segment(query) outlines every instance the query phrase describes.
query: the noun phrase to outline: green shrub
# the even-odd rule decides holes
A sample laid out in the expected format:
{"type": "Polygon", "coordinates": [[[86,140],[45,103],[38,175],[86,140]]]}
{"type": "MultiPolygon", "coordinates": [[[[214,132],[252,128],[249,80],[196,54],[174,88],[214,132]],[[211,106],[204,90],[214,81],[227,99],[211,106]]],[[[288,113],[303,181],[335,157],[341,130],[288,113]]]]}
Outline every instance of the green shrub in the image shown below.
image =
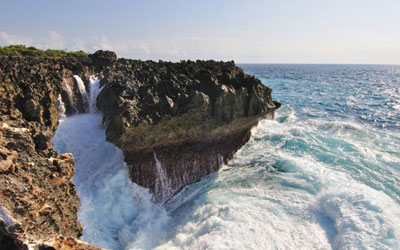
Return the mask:
{"type": "Polygon", "coordinates": [[[0,55],[19,56],[45,57],[56,58],[61,58],[72,55],[73,56],[88,56],[88,53],[81,51],[71,52],[64,50],[55,50],[51,49],[43,50],[38,49],[32,46],[27,47],[24,45],[10,45],[8,46],[0,47],[0,55]]]}
{"type": "Polygon", "coordinates": [[[241,118],[237,119],[230,123],[219,121],[202,111],[196,110],[189,111],[191,112],[161,120],[158,124],[139,124],[138,126],[126,128],[122,133],[119,138],[112,138],[111,131],[108,131],[111,140],[123,149],[141,149],[156,146],[162,144],[174,144],[181,143],[185,141],[197,141],[214,140],[221,137],[250,128],[255,125],[256,125],[260,117],[257,116],[241,118]]]}

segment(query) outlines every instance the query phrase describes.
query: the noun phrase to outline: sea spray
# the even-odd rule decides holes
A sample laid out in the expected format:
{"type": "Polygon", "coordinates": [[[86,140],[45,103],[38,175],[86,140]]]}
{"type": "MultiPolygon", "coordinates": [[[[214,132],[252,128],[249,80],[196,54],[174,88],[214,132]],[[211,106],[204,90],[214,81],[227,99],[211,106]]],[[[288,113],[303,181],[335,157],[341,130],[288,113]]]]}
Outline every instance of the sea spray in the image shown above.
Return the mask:
{"type": "MultiPolygon", "coordinates": [[[[83,240],[96,246],[111,249],[123,249],[127,248],[140,249],[152,249],[157,243],[152,234],[155,233],[161,237],[163,233],[162,228],[169,219],[165,210],[161,205],[152,203],[152,195],[145,189],[131,182],[124,159],[122,151],[106,141],[105,132],[101,124],[102,115],[98,113],[86,113],[63,118],[57,130],[53,141],[58,152],[63,153],[68,152],[73,154],[75,159],[75,175],[74,180],[80,198],[81,206],[78,216],[84,230],[83,240]]],[[[90,111],[95,112],[95,103],[96,97],[99,92],[99,80],[92,78],[90,93],[90,111]]]]}
{"type": "Polygon", "coordinates": [[[396,105],[400,97],[398,89],[398,73],[400,69],[389,66],[377,66],[252,65],[244,67],[246,71],[259,77],[274,89],[274,94],[283,104],[276,114],[275,121],[264,120],[253,130],[249,142],[217,173],[186,187],[163,206],[152,203],[149,192],[129,181],[121,152],[111,145],[106,147],[104,131],[101,127],[101,114],[88,114],[66,118],[61,122],[54,141],[59,152],[73,152],[77,160],[75,180],[82,204],[79,216],[85,230],[83,239],[96,245],[116,249],[348,249],[352,248],[379,249],[400,249],[400,137],[399,130],[400,118],[396,105]]]}
{"type": "Polygon", "coordinates": [[[90,82],[89,86],[90,86],[89,105],[89,113],[93,113],[97,111],[96,102],[97,97],[98,95],[104,87],[103,85],[100,89],[100,79],[92,76],[91,78],[90,76],[90,82]]]}
{"type": "MultiPolygon", "coordinates": [[[[250,140],[218,174],[186,188],[167,204],[167,209],[176,226],[172,227],[167,241],[159,249],[178,248],[196,249],[200,248],[219,249],[274,249],[278,248],[289,249],[346,249],[350,248],[397,249],[400,245],[400,209],[397,202],[399,197],[391,189],[398,189],[398,185],[383,187],[377,190],[371,175],[368,179],[360,180],[359,172],[355,168],[341,169],[336,164],[346,159],[349,163],[363,150],[349,147],[370,140],[367,138],[376,136],[374,130],[367,130],[358,124],[351,124],[334,121],[321,123],[316,120],[305,121],[297,118],[295,113],[291,107],[285,105],[275,121],[264,120],[258,126],[250,140]],[[332,131],[337,131],[340,140],[332,140],[332,131]],[[322,133],[321,127],[332,128],[322,133]],[[327,154],[326,148],[332,148],[327,154]],[[350,155],[342,155],[346,151],[350,155]],[[338,162],[330,162],[336,158],[338,162]]],[[[370,141],[367,147],[369,153],[376,154],[385,150],[374,147],[374,142],[370,141]]],[[[377,180],[389,170],[377,168],[375,174],[377,180]]],[[[391,177],[400,183],[400,175],[395,171],[391,177]]],[[[369,165],[380,164],[375,160],[369,159],[369,165]]],[[[388,137],[388,141],[396,139],[388,137]]]]}
{"type": "Polygon", "coordinates": [[[219,173],[187,187],[166,205],[174,225],[169,230],[168,240],[159,249],[342,249],[400,249],[400,148],[400,137],[399,132],[400,116],[389,103],[396,103],[399,98],[398,85],[398,74],[400,67],[384,66],[373,66],[265,65],[244,65],[246,71],[259,77],[274,90],[274,96],[284,104],[276,113],[275,121],[264,120],[254,129],[250,140],[219,173]],[[376,92],[375,85],[379,85],[381,90],[376,92]],[[363,75],[360,79],[355,75],[363,75]],[[380,83],[385,78],[385,84],[380,83]]]}
{"type": "Polygon", "coordinates": [[[82,99],[83,107],[85,111],[89,110],[87,108],[89,104],[89,95],[87,91],[84,83],[81,78],[77,75],[75,75],[73,76],[76,82],[77,87],[82,99]]]}
{"type": "MultiPolygon", "coordinates": [[[[160,195],[162,197],[158,197],[158,201],[162,202],[166,201],[167,198],[170,197],[172,188],[171,187],[171,182],[162,164],[157,157],[156,153],[154,150],[153,153],[156,168],[155,193],[160,195]]],[[[156,200],[155,198],[154,196],[154,200],[156,200]]]]}
{"type": "Polygon", "coordinates": [[[70,107],[73,109],[72,112],[73,113],[78,113],[78,110],[75,103],[74,98],[73,92],[71,88],[68,83],[67,83],[64,78],[62,85],[66,92],[70,107]]]}
{"type": "Polygon", "coordinates": [[[60,118],[65,118],[66,111],[65,104],[62,100],[62,98],[61,94],[59,94],[57,99],[57,103],[56,105],[58,113],[60,118]]]}

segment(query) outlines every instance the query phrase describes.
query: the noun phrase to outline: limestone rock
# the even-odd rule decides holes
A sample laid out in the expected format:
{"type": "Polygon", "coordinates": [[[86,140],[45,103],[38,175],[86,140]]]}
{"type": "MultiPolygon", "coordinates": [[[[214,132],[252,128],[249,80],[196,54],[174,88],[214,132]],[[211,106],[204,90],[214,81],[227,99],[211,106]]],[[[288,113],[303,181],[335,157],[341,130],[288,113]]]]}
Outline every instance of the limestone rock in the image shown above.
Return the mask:
{"type": "Polygon", "coordinates": [[[41,241],[45,241],[60,234],[66,237],[79,238],[82,233],[82,228],[77,219],[77,212],[79,208],[79,200],[72,179],[74,175],[74,162],[73,157],[58,156],[51,141],[58,122],[58,115],[56,105],[58,95],[61,91],[61,84],[66,73],[64,69],[65,62],[56,59],[27,57],[10,57],[0,56],[0,219],[0,249],[27,249],[28,245],[34,245],[41,241]]]}

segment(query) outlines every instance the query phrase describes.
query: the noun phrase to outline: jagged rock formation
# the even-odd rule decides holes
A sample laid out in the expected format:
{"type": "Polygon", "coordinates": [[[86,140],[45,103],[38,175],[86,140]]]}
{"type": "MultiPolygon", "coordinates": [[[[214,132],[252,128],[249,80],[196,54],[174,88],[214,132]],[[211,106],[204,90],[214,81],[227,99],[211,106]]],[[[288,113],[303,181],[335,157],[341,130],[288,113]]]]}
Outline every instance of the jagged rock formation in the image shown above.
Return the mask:
{"type": "Polygon", "coordinates": [[[233,155],[250,138],[250,131],[265,114],[271,114],[280,105],[272,100],[271,90],[255,78],[246,74],[232,62],[198,61],[183,61],[179,63],[125,60],[121,59],[115,63],[109,62],[110,69],[104,72],[102,83],[106,85],[98,97],[97,106],[103,112],[107,127],[107,139],[115,144],[123,150],[132,180],[142,186],[147,187],[154,193],[156,201],[165,201],[186,185],[199,180],[210,173],[216,171],[222,164],[227,162],[233,155]]]}
{"type": "Polygon", "coordinates": [[[101,76],[103,88],[97,99],[97,107],[104,115],[107,139],[123,150],[132,180],[140,185],[147,187],[153,192],[155,201],[165,201],[186,185],[196,181],[216,170],[234,154],[250,137],[250,130],[262,118],[272,113],[280,105],[272,100],[270,89],[261,84],[259,80],[246,74],[232,62],[198,61],[184,61],[177,63],[117,59],[115,52],[99,51],[91,55],[68,55],[58,58],[0,55],[0,246],[5,249],[24,249],[28,247],[48,249],[96,249],[77,240],[82,234],[82,228],[77,219],[79,200],[72,180],[74,173],[74,156],[67,154],[59,155],[55,152],[51,140],[57,127],[59,115],[68,115],[89,111],[88,102],[83,96],[91,75],[101,76]]]}

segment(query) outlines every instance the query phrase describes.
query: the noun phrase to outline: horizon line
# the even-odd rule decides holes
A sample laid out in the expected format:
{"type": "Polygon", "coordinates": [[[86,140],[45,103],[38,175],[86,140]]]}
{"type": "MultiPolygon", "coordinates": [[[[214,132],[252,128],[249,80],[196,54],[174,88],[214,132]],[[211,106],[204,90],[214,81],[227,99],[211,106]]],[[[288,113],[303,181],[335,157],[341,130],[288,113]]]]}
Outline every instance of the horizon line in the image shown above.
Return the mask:
{"type": "Polygon", "coordinates": [[[235,64],[240,65],[238,64],[246,65],[244,64],[253,65],[263,65],[267,64],[272,65],[369,65],[373,66],[373,65],[392,66],[400,66],[400,62],[399,64],[387,63],[298,63],[300,62],[292,63],[284,63],[278,62],[280,63],[270,62],[266,62],[258,63],[260,62],[255,63],[249,62],[236,62],[235,60],[235,64]]]}

